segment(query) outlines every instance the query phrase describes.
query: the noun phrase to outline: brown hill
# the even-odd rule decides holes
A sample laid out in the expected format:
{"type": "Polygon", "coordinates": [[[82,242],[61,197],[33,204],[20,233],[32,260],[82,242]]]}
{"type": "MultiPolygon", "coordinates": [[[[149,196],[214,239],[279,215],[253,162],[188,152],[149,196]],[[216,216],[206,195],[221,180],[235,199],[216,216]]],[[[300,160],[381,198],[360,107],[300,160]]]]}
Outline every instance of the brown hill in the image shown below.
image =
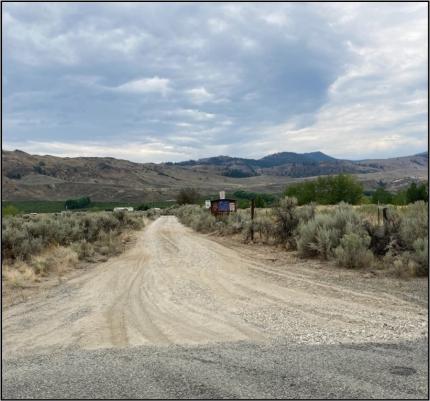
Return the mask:
{"type": "Polygon", "coordinates": [[[87,157],[67,158],[33,155],[17,150],[15,151],[2,151],[2,200],[60,200],[83,196],[87,196],[96,201],[147,201],[172,199],[182,187],[195,187],[203,194],[213,194],[221,189],[230,190],[242,189],[251,191],[272,192],[280,192],[289,183],[324,174],[352,173],[362,180],[367,188],[374,188],[378,181],[384,181],[389,189],[397,189],[413,181],[426,180],[428,168],[428,153],[407,157],[376,160],[364,160],[357,162],[336,159],[318,152],[303,154],[285,152],[267,156],[259,160],[235,158],[224,156],[180,163],[136,163],[125,160],[102,157],[87,157]]]}

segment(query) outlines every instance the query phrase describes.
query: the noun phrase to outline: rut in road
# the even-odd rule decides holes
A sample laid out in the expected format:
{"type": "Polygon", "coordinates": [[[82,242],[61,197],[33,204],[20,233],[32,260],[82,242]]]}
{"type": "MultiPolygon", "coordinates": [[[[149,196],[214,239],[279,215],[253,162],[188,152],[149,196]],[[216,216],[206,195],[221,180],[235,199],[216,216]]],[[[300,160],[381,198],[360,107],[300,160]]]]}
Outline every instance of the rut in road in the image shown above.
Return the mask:
{"type": "Polygon", "coordinates": [[[368,292],[364,293],[350,288],[320,282],[290,266],[270,267],[236,252],[186,228],[170,215],[159,218],[140,233],[134,247],[123,254],[32,300],[6,309],[3,314],[3,344],[5,353],[24,352],[37,349],[76,346],[90,349],[104,347],[122,347],[147,344],[197,344],[244,340],[261,341],[282,337],[298,343],[336,343],[340,341],[387,341],[419,338],[426,334],[426,310],[419,306],[389,295],[368,292]]]}

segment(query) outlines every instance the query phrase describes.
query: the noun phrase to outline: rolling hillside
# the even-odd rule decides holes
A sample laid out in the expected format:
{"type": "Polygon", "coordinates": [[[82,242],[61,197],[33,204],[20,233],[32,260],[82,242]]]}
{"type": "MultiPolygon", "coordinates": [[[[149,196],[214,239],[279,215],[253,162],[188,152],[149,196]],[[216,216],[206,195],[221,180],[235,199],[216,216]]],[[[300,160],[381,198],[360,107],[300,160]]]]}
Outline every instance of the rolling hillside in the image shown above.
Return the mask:
{"type": "Polygon", "coordinates": [[[72,197],[89,196],[96,201],[150,201],[172,199],[181,187],[197,187],[202,194],[215,193],[221,189],[230,190],[244,189],[252,191],[271,192],[281,192],[288,183],[326,174],[350,173],[356,175],[365,184],[366,188],[375,188],[378,181],[384,181],[389,189],[398,189],[412,181],[427,179],[428,163],[428,152],[408,157],[355,161],[339,160],[319,152],[301,154],[286,152],[269,155],[257,160],[222,156],[175,163],[136,163],[125,160],[102,157],[87,157],[67,158],[33,155],[20,151],[2,151],[2,200],[62,200],[72,197]]]}

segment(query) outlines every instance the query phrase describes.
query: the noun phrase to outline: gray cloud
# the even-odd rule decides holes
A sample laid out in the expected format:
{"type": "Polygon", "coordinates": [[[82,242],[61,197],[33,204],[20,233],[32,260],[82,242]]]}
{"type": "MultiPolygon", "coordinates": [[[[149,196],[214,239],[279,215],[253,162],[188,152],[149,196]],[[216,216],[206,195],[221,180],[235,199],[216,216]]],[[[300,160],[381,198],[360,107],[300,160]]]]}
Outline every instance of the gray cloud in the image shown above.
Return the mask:
{"type": "Polygon", "coordinates": [[[31,152],[70,155],[110,155],[141,161],[179,160],[222,154],[256,157],[281,150],[300,151],[321,150],[338,157],[360,158],[414,153],[427,148],[427,10],[425,4],[413,3],[302,3],[225,3],[211,4],[193,3],[7,3],[3,6],[4,114],[4,148],[20,148],[31,152]]]}

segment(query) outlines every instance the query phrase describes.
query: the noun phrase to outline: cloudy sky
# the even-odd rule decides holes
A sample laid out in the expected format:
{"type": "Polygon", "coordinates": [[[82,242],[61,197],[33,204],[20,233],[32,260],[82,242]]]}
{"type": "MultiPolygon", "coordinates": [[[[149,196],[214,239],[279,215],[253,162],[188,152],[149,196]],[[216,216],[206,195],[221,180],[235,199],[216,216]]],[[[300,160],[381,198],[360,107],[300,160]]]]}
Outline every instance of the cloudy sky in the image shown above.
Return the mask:
{"type": "Polygon", "coordinates": [[[67,156],[109,156],[144,162],[176,161],[219,155],[258,157],[281,151],[306,152],[320,150],[333,156],[352,159],[399,156],[421,152],[428,148],[427,135],[427,3],[421,3],[248,3],[151,4],[135,3],[3,3],[3,149],[23,149],[31,153],[67,156]]]}

